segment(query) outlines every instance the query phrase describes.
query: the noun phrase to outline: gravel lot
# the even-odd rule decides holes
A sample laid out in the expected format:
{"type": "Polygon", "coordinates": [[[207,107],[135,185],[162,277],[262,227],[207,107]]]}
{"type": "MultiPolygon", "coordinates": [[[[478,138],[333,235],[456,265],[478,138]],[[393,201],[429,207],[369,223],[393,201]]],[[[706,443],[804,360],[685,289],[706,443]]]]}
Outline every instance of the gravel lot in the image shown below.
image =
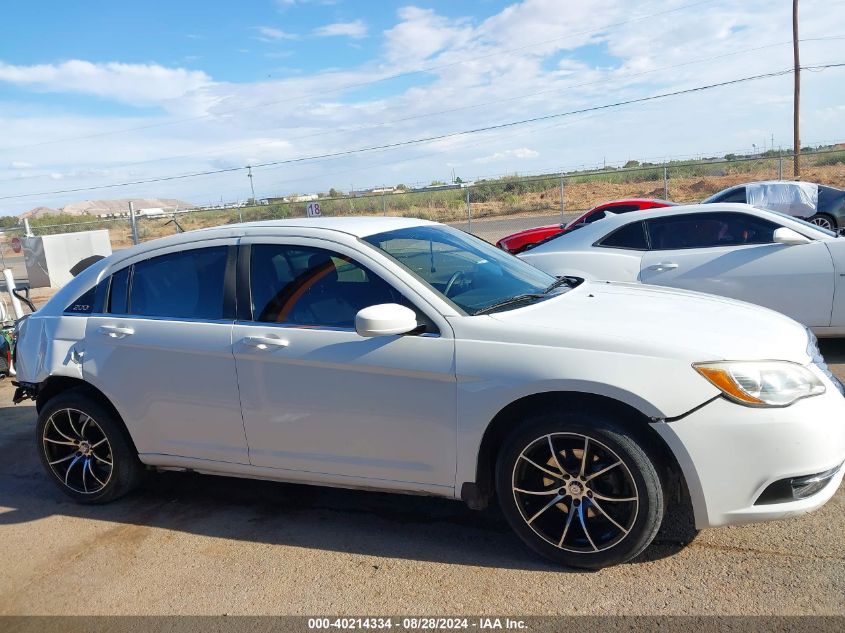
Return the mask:
{"type": "MultiPolygon", "coordinates": [[[[635,563],[591,573],[556,569],[539,560],[518,542],[495,512],[476,513],[452,501],[172,473],[154,475],[140,492],[105,507],[84,507],[68,501],[43,474],[35,452],[33,432],[35,412],[31,404],[11,406],[11,384],[0,382],[0,589],[0,614],[435,614],[837,614],[845,614],[845,488],[816,514],[776,523],[704,531],[686,548],[663,536],[635,563]]],[[[823,346],[839,375],[845,378],[845,340],[823,346]]]]}

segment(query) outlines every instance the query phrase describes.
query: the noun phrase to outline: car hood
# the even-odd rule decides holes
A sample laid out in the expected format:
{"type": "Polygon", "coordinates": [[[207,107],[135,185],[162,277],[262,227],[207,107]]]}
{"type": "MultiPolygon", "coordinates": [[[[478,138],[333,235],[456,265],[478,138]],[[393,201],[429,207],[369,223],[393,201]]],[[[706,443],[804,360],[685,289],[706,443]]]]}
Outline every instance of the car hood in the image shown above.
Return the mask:
{"type": "Polygon", "coordinates": [[[734,300],[695,292],[631,283],[585,281],[578,287],[557,297],[518,309],[490,314],[492,318],[511,326],[521,341],[547,345],[556,343],[565,347],[577,347],[697,361],[720,360],[788,360],[805,364],[811,360],[807,352],[808,336],[804,326],[785,316],[768,309],[734,300]]]}

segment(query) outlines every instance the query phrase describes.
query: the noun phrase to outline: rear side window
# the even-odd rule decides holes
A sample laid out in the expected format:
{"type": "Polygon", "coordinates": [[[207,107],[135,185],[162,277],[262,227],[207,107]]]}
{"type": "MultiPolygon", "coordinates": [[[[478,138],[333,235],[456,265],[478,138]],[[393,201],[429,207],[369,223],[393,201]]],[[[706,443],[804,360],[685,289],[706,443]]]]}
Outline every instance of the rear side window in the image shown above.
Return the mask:
{"type": "Polygon", "coordinates": [[[595,244],[602,247],[636,250],[647,250],[647,245],[643,221],[631,223],[617,229],[595,244]]]}
{"type": "Polygon", "coordinates": [[[129,297],[128,313],[132,315],[207,320],[218,320],[224,317],[224,287],[228,253],[228,247],[220,246],[183,251],[153,258],[134,264],[129,297]]]}
{"type": "Polygon", "coordinates": [[[81,295],[63,311],[67,314],[73,314],[84,315],[97,313],[101,312],[109,279],[105,278],[96,286],[90,289],[81,295]]]}
{"type": "Polygon", "coordinates": [[[758,217],[742,213],[696,213],[650,219],[646,221],[652,250],[671,250],[772,243],[774,231],[778,225],[758,217]]]}
{"type": "Polygon", "coordinates": [[[75,314],[89,314],[93,313],[97,287],[95,286],[84,293],[68,306],[65,310],[66,313],[75,314]]]}
{"type": "Polygon", "coordinates": [[[130,268],[128,267],[112,275],[109,296],[107,312],[114,314],[126,314],[128,310],[128,296],[130,268]]]}

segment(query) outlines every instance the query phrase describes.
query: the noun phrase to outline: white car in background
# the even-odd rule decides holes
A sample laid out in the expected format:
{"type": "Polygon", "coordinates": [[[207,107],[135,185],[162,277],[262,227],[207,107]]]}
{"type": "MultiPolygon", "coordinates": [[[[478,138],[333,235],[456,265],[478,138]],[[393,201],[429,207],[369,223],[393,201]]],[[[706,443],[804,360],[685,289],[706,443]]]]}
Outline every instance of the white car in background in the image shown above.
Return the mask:
{"type": "Polygon", "coordinates": [[[789,215],[734,202],[672,207],[610,217],[545,242],[518,256],[551,275],[573,275],[595,280],[634,282],[680,288],[738,299],[776,310],[810,327],[818,336],[845,336],[845,239],[832,232],[789,215]]]}
{"type": "Polygon", "coordinates": [[[72,498],[84,503],[106,503],[132,490],[145,467],[457,498],[479,509],[494,496],[516,534],[541,555],[570,566],[595,568],[630,560],[646,548],[659,530],[669,498],[689,499],[698,528],[781,518],[817,509],[833,495],[843,478],[845,400],[806,329],[788,318],[748,304],[680,291],[552,277],[479,239],[443,225],[413,219],[349,218],[254,223],[188,232],[120,251],[86,269],[18,327],[16,399],[36,398],[36,446],[48,477],[72,498]]]}

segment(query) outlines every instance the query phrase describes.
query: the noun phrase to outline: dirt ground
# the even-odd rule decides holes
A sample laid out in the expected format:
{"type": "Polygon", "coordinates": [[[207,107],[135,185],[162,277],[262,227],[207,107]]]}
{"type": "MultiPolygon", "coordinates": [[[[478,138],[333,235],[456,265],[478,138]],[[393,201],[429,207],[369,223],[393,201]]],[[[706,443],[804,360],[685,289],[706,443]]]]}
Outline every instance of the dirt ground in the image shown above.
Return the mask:
{"type": "MultiPolygon", "coordinates": [[[[603,202],[629,197],[664,198],[664,189],[662,181],[620,183],[597,181],[585,183],[567,184],[565,188],[565,203],[566,215],[576,214],[603,202]]],[[[471,207],[474,221],[492,217],[504,220],[510,218],[517,219],[533,215],[542,216],[560,214],[560,191],[557,182],[551,181],[547,191],[527,193],[508,201],[472,202],[471,207]]],[[[770,168],[757,171],[702,177],[672,177],[669,182],[669,200],[685,203],[699,202],[708,196],[736,184],[776,178],[777,173],[770,168]]],[[[802,179],[845,189],[845,163],[826,166],[806,166],[802,173],[802,179]]],[[[179,217],[179,222],[186,231],[237,220],[237,209],[231,209],[225,212],[195,213],[179,217]]],[[[465,220],[466,209],[432,209],[424,203],[425,196],[420,194],[420,206],[402,211],[402,215],[423,217],[443,222],[455,222],[465,220]]],[[[143,220],[143,241],[172,234],[177,229],[168,219],[143,220]]],[[[131,245],[131,234],[127,222],[121,222],[110,233],[113,249],[124,248],[131,245]]],[[[387,215],[396,215],[390,209],[390,196],[387,196],[387,215]]]]}
{"type": "MultiPolygon", "coordinates": [[[[533,555],[512,534],[497,511],[474,512],[455,501],[175,473],[151,474],[140,491],[107,506],[82,506],[68,500],[44,474],[36,454],[34,428],[36,413],[30,402],[12,406],[10,381],[0,381],[0,590],[0,615],[251,614],[431,615],[598,614],[845,615],[845,487],[826,506],[811,515],[767,524],[706,530],[685,546],[678,541],[678,532],[663,532],[645,554],[633,563],[596,572],[582,572],[552,567],[533,555]]],[[[823,351],[839,377],[845,379],[845,340],[823,342],[823,351]]]]}

